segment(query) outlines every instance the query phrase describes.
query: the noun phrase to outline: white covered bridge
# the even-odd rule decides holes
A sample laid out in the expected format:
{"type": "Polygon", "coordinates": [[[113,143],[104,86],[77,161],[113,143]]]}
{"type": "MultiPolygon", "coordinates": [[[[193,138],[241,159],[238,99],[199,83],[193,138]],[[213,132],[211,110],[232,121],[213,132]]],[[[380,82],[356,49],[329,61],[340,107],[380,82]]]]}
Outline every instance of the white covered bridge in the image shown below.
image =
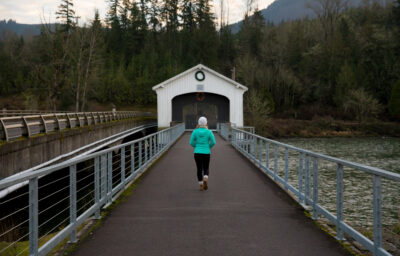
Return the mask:
{"type": "Polygon", "coordinates": [[[153,87],[157,94],[158,112],[158,127],[170,127],[171,123],[180,122],[184,122],[187,130],[195,128],[197,121],[200,116],[204,116],[208,118],[209,128],[215,129],[218,122],[230,122],[243,127],[243,95],[248,89],[248,88],[236,82],[201,64],[199,64],[153,87]]]}

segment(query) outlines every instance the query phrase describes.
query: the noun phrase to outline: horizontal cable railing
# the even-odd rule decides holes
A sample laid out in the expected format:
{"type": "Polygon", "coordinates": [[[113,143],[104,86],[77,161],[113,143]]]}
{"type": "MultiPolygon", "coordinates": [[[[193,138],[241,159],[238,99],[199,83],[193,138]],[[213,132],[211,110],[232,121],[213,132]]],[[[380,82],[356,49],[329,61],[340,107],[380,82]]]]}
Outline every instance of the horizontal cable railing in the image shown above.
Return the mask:
{"type": "Polygon", "coordinates": [[[109,112],[91,112],[69,113],[39,114],[4,117],[0,118],[0,140],[4,140],[9,141],[24,136],[29,137],[34,135],[56,131],[60,131],[73,128],[99,124],[119,120],[138,117],[141,116],[153,116],[153,113],[130,111],[113,111],[109,112]]]}
{"type": "Polygon", "coordinates": [[[69,237],[70,242],[76,242],[76,236],[77,228],[89,218],[99,219],[101,208],[109,206],[127,186],[127,184],[134,180],[156,159],[172,145],[185,131],[184,123],[158,132],[139,139],[104,150],[66,161],[62,163],[32,172],[10,177],[0,181],[0,191],[24,182],[30,182],[26,187],[20,189],[18,193],[14,193],[0,199],[0,255],[15,255],[26,254],[29,250],[29,255],[46,255],[55,247],[64,240],[69,237]]]}
{"type": "MultiPolygon", "coordinates": [[[[325,218],[336,227],[336,239],[345,240],[344,234],[350,236],[375,255],[391,255],[382,247],[382,223],[383,213],[382,209],[383,199],[382,194],[383,184],[395,190],[394,197],[399,197],[400,179],[400,174],[395,173],[328,156],[299,148],[262,137],[239,128],[230,127],[230,124],[220,124],[218,131],[224,138],[230,140],[233,146],[267,174],[287,191],[296,197],[298,202],[306,209],[310,211],[313,219],[325,218]],[[354,198],[346,198],[350,202],[345,201],[344,190],[353,184],[362,181],[366,183],[358,192],[368,199],[365,207],[371,208],[371,214],[365,223],[371,223],[373,229],[371,237],[367,237],[365,232],[356,229],[360,228],[350,224],[353,218],[359,218],[359,216],[345,216],[344,211],[344,206],[348,207],[350,213],[358,210],[353,208],[354,198]],[[327,187],[326,172],[334,173],[336,177],[333,182],[337,191],[329,191],[327,187]],[[332,195],[335,207],[329,209],[318,199],[332,195]],[[352,179],[350,172],[358,172],[357,177],[352,179]],[[365,194],[369,187],[371,194],[365,194]]],[[[392,207],[392,211],[396,212],[398,205],[394,205],[389,201],[389,208],[392,207]]]]}

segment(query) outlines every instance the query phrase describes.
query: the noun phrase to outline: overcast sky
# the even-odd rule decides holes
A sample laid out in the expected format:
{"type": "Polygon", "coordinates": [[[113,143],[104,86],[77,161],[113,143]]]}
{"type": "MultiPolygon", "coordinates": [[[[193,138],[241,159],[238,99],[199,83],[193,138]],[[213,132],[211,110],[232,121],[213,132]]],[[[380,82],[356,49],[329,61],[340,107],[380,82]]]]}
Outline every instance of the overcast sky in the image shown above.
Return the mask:
{"type": "MultiPolygon", "coordinates": [[[[47,22],[55,22],[55,13],[61,1],[59,0],[0,0],[0,20],[11,19],[16,20],[18,23],[33,24],[41,23],[41,19],[45,18],[47,22]]],[[[94,15],[94,9],[98,8],[102,19],[104,19],[107,8],[106,0],[74,0],[74,8],[77,15],[81,17],[81,23],[86,22],[92,19],[94,15]]],[[[246,0],[225,0],[229,5],[229,23],[233,23],[242,19],[246,9],[245,4],[246,0]]],[[[255,5],[260,9],[264,9],[275,0],[255,0],[256,4],[255,5]]],[[[219,4],[220,0],[214,0],[214,9],[218,16],[219,13],[219,4]]]]}

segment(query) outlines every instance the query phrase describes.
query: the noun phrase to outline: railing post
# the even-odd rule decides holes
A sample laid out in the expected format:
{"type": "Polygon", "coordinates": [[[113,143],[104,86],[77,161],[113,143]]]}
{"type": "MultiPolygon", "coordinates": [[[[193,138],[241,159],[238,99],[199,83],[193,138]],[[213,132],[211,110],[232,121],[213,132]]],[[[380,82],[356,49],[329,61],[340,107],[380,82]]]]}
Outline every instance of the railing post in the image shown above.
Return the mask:
{"type": "Polygon", "coordinates": [[[91,112],[92,117],[93,121],[93,125],[94,124],[98,123],[96,122],[96,118],[93,112],[91,112]]]}
{"type": "Polygon", "coordinates": [[[256,142],[257,138],[254,136],[252,136],[252,147],[251,154],[255,161],[256,161],[256,142]]]}
{"type": "Polygon", "coordinates": [[[259,152],[259,166],[261,169],[262,165],[262,160],[263,156],[262,158],[263,148],[263,140],[260,139],[259,152]]]}
{"type": "Polygon", "coordinates": [[[29,254],[30,256],[34,256],[38,255],[38,177],[36,177],[29,180],[29,254]]]}
{"type": "Polygon", "coordinates": [[[125,187],[125,147],[122,147],[121,150],[121,183],[123,184],[123,188],[122,189],[126,188],[125,187]]]}
{"type": "Polygon", "coordinates": [[[155,141],[155,154],[158,154],[159,152],[159,140],[160,136],[159,132],[156,136],[155,141]]]}
{"type": "Polygon", "coordinates": [[[21,117],[23,121],[24,126],[25,125],[27,132],[27,137],[30,137],[31,135],[30,127],[29,126],[28,122],[25,117],[21,117]]]}
{"type": "Polygon", "coordinates": [[[7,128],[5,124],[3,119],[1,117],[0,121],[3,127],[3,128],[5,139],[7,142],[9,139],[7,128]]]}
{"type": "Polygon", "coordinates": [[[287,191],[288,187],[288,149],[286,146],[285,151],[285,157],[284,155],[285,160],[284,158],[285,164],[284,168],[285,176],[285,182],[284,186],[287,191]]]}
{"type": "Polygon", "coordinates": [[[131,175],[134,175],[135,169],[135,150],[134,152],[135,148],[133,143],[131,146],[131,175]]]}
{"type": "Polygon", "coordinates": [[[299,188],[298,191],[299,189],[298,195],[300,205],[301,204],[303,200],[302,193],[303,174],[303,155],[300,151],[299,153],[299,179],[298,183],[299,188]]]}
{"type": "MultiPolygon", "coordinates": [[[[75,113],[76,119],[77,119],[77,123],[79,123],[79,127],[82,127],[81,121],[78,113],[75,113]]],[[[78,124],[74,125],[77,126],[77,125],[78,124]]]]}
{"type": "Polygon", "coordinates": [[[57,128],[60,132],[61,130],[61,123],[59,119],[57,114],[54,114],[54,117],[57,123],[57,128]]]}
{"type": "Polygon", "coordinates": [[[153,150],[154,152],[153,146],[154,148],[154,136],[152,136],[149,138],[150,142],[150,157],[148,158],[152,159],[154,154],[153,150]]]}
{"type": "Polygon", "coordinates": [[[72,128],[72,122],[70,117],[68,113],[66,114],[69,125],[69,129],[70,127],[72,130],[73,126],[72,128]]]}
{"type": "Polygon", "coordinates": [[[257,141],[258,141],[257,137],[253,136],[253,148],[254,160],[255,162],[253,163],[257,164],[257,159],[258,161],[257,156],[257,141]]]}
{"type": "Polygon", "coordinates": [[[100,182],[99,163],[99,157],[96,157],[94,160],[94,174],[95,198],[95,204],[97,204],[97,209],[95,212],[95,219],[100,219],[100,205],[98,205],[100,200],[100,182]]]}
{"type": "Polygon", "coordinates": [[[246,155],[248,153],[248,149],[247,134],[245,133],[243,133],[244,139],[244,148],[246,155]]]}
{"type": "Polygon", "coordinates": [[[89,126],[90,125],[88,117],[88,113],[86,112],[84,112],[84,118],[85,116],[86,125],[84,122],[84,125],[89,126]]]}
{"type": "Polygon", "coordinates": [[[266,166],[265,166],[268,171],[269,169],[269,144],[267,141],[266,146],[266,166]]]}
{"type": "Polygon", "coordinates": [[[142,146],[143,140],[139,141],[139,164],[138,168],[141,169],[142,165],[142,146]]]}
{"type": "Polygon", "coordinates": [[[341,223],[343,219],[343,167],[342,163],[337,165],[337,170],[336,174],[337,178],[337,215],[336,224],[337,234],[336,239],[339,240],[344,240],[342,227],[341,223]]]}
{"type": "Polygon", "coordinates": [[[278,146],[276,145],[274,145],[274,180],[277,180],[277,176],[278,164],[278,146]]]}
{"type": "Polygon", "coordinates": [[[102,154],[104,155],[101,155],[101,175],[100,179],[101,199],[106,198],[107,194],[106,190],[107,170],[107,159],[106,154],[102,154]]]}
{"type": "Polygon", "coordinates": [[[313,161],[313,217],[311,217],[315,220],[319,219],[318,218],[318,212],[317,208],[318,200],[318,158],[315,157],[313,161]]]}
{"type": "Polygon", "coordinates": [[[309,204],[310,192],[310,173],[309,169],[310,163],[310,156],[306,154],[305,157],[305,204],[307,205],[309,204]]]}
{"type": "Polygon", "coordinates": [[[40,117],[44,127],[44,133],[47,134],[48,132],[46,121],[43,116],[44,115],[40,115],[40,117]]]}
{"type": "Polygon", "coordinates": [[[108,152],[107,157],[107,171],[108,177],[107,179],[108,183],[107,200],[108,204],[111,204],[112,202],[112,152],[108,152]]]}
{"type": "Polygon", "coordinates": [[[145,151],[145,162],[144,163],[146,164],[148,160],[148,152],[149,144],[147,140],[148,139],[145,139],[145,143],[144,147],[145,151]]]}
{"type": "Polygon", "coordinates": [[[382,247],[382,224],[381,219],[382,215],[381,206],[382,201],[381,194],[381,177],[376,175],[373,175],[373,224],[374,228],[373,232],[374,246],[374,256],[379,254],[378,250],[382,247]]]}
{"type": "Polygon", "coordinates": [[[77,239],[76,238],[76,228],[77,208],[77,200],[76,189],[77,191],[76,184],[77,181],[76,176],[76,165],[71,165],[69,169],[70,171],[70,224],[74,226],[74,227],[70,236],[70,240],[69,243],[76,243],[77,239]]]}

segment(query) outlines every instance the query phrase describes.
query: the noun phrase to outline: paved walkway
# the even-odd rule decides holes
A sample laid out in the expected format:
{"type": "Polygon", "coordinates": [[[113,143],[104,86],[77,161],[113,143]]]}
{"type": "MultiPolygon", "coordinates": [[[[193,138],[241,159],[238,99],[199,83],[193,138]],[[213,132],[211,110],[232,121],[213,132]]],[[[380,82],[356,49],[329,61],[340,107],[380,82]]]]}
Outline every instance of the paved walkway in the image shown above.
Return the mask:
{"type": "Polygon", "coordinates": [[[186,133],[145,176],[127,200],[116,207],[87,240],[72,255],[147,255],[195,256],[276,255],[348,255],[334,239],[318,229],[314,223],[306,217],[290,198],[220,137],[216,135],[217,144],[212,153],[210,169],[209,191],[199,191],[196,175],[193,151],[189,144],[190,134],[186,133]]]}

